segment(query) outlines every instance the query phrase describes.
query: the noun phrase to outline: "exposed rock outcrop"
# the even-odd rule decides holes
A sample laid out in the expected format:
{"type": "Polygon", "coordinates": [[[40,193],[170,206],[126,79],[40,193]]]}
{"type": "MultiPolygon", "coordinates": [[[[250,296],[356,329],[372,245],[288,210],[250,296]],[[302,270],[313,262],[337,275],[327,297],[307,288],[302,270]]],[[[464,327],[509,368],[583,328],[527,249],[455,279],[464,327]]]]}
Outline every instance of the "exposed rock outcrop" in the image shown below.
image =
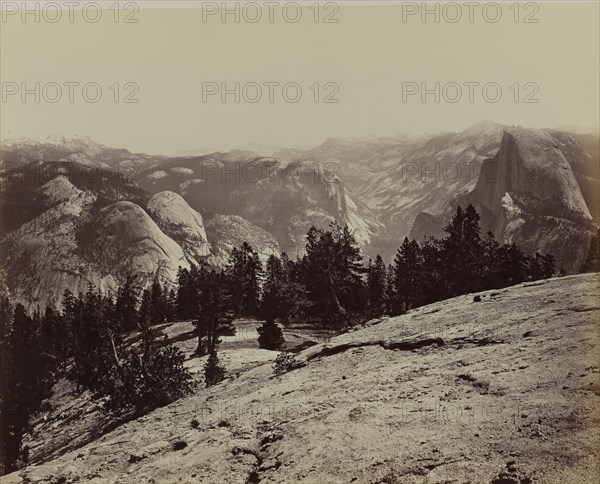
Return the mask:
{"type": "MultiPolygon", "coordinates": [[[[562,143],[557,142],[557,134],[552,135],[544,130],[520,128],[507,128],[504,132],[499,150],[494,157],[484,160],[475,187],[470,193],[456,195],[435,215],[424,213],[417,217],[410,234],[412,238],[421,239],[429,235],[439,236],[444,234],[440,229],[448,222],[458,205],[465,206],[471,203],[476,207],[481,217],[482,232],[492,231],[500,243],[517,243],[527,254],[548,253],[555,256],[558,267],[570,272],[576,272],[585,258],[594,227],[593,219],[571,166],[577,166],[580,173],[584,172],[585,161],[575,156],[576,149],[572,148],[567,151],[574,161],[569,162],[559,147],[571,146],[565,140],[572,140],[570,136],[561,135],[562,143]]],[[[589,182],[593,186],[593,176],[589,182]]]]}
{"type": "Polygon", "coordinates": [[[173,192],[166,191],[157,193],[151,197],[147,205],[148,210],[162,231],[174,240],[179,243],[189,260],[195,263],[199,262],[200,258],[210,255],[210,246],[207,237],[202,216],[188,205],[186,201],[179,195],[173,192]]]}
{"type": "Polygon", "coordinates": [[[243,242],[248,242],[259,255],[259,256],[264,265],[269,256],[279,254],[279,245],[272,235],[259,227],[252,224],[240,216],[230,215],[217,215],[206,222],[206,228],[209,238],[213,241],[212,245],[213,249],[210,255],[206,258],[206,262],[213,267],[225,267],[229,262],[229,258],[231,251],[234,247],[240,247],[243,242]]]}
{"type": "Polygon", "coordinates": [[[487,216],[482,225],[491,229],[501,243],[517,242],[528,253],[551,253],[556,257],[557,265],[568,271],[576,271],[584,259],[593,228],[592,218],[570,165],[557,146],[553,138],[545,131],[533,129],[513,128],[505,131],[499,151],[495,157],[484,162],[474,193],[483,214],[487,216]]]}
{"type": "MultiPolygon", "coordinates": [[[[440,483],[444,482],[596,484],[599,470],[600,372],[597,356],[600,346],[598,290],[600,285],[598,273],[536,282],[479,294],[481,302],[474,303],[472,294],[422,307],[398,317],[372,321],[364,328],[350,331],[309,348],[295,355],[302,367],[274,378],[272,363],[278,353],[242,345],[255,341],[256,333],[224,343],[221,353],[230,378],[208,389],[201,385],[194,394],[121,426],[85,445],[70,445],[90,436],[90,429],[97,429],[96,412],[81,411],[86,400],[59,387],[48,420],[37,417],[32,435],[26,438],[33,458],[52,455],[2,479],[2,483],[72,481],[140,483],[167,482],[239,483],[243,482],[312,483],[440,483]],[[58,448],[52,436],[69,432],[68,449],[58,448]],[[67,417],[80,410],[73,420],[56,418],[63,409],[67,417]],[[181,440],[188,443],[184,450],[173,450],[181,440]]],[[[195,343],[191,324],[179,323],[164,331],[191,357],[186,363],[196,371],[200,383],[203,359],[193,355],[195,343]]]]}
{"type": "Polygon", "coordinates": [[[304,238],[309,228],[313,225],[326,228],[335,220],[350,227],[359,243],[364,246],[375,238],[382,227],[370,210],[346,190],[340,179],[323,164],[315,162],[291,162],[270,158],[252,158],[248,153],[242,152],[170,160],[142,173],[136,178],[143,188],[153,193],[168,190],[180,193],[193,208],[207,214],[227,214],[240,216],[271,234],[281,246],[295,245],[304,246],[304,238]]]}
{"type": "Polygon", "coordinates": [[[544,130],[519,128],[510,128],[505,130],[499,151],[495,157],[484,162],[475,188],[479,195],[480,202],[498,217],[504,214],[503,201],[507,192],[518,203],[521,209],[533,215],[558,217],[576,222],[591,222],[591,216],[569,164],[551,136],[544,130]]]}

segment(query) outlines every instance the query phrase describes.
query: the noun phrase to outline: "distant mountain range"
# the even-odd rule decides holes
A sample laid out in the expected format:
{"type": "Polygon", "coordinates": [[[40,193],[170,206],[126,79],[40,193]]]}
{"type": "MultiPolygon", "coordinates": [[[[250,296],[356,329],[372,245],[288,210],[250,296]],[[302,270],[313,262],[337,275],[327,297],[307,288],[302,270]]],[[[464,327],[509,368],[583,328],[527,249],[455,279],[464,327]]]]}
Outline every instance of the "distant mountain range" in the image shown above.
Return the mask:
{"type": "Polygon", "coordinates": [[[1,145],[2,267],[8,288],[17,300],[31,306],[58,303],[65,288],[78,292],[91,284],[112,292],[129,272],[137,273],[140,284],[147,284],[155,277],[170,286],[179,268],[203,261],[215,267],[225,266],[230,249],[246,239],[264,258],[285,251],[292,256],[301,255],[305,233],[311,225],[326,227],[335,220],[349,225],[368,257],[380,253],[389,263],[404,236],[438,235],[457,205],[472,203],[480,210],[482,229],[493,231],[501,242],[519,242],[528,253],[553,253],[564,270],[575,271],[585,254],[593,231],[600,221],[600,171],[598,134],[506,127],[488,119],[461,132],[419,137],[329,139],[314,149],[268,147],[269,155],[245,149],[194,156],[167,157],[136,153],[99,144],[88,137],[66,138],[56,135],[41,141],[23,139],[6,141],[1,145]]]}

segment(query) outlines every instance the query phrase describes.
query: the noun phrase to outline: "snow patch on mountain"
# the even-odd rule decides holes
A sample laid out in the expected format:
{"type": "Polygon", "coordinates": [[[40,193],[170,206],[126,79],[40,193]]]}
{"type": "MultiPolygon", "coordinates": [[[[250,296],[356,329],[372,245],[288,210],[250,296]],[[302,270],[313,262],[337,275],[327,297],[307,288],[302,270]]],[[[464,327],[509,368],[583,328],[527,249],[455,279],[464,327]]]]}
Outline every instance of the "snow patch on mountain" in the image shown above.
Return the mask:
{"type": "Polygon", "coordinates": [[[180,191],[185,194],[187,190],[197,184],[205,183],[205,180],[201,179],[190,179],[178,185],[180,191]]]}
{"type": "Polygon", "coordinates": [[[187,175],[191,175],[195,172],[192,169],[184,167],[174,167],[170,169],[170,171],[179,174],[187,175]]]}
{"type": "Polygon", "coordinates": [[[163,170],[157,170],[147,175],[147,179],[148,178],[152,180],[156,180],[164,178],[168,176],[168,174],[163,170]]]}

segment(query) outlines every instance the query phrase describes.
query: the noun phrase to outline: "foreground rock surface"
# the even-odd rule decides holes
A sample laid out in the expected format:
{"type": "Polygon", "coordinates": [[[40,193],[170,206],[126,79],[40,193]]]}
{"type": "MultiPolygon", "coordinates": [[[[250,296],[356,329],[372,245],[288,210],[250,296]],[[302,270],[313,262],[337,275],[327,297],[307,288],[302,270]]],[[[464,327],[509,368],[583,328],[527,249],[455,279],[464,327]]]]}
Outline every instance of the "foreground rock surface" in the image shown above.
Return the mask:
{"type": "Polygon", "coordinates": [[[597,482],[600,432],[599,302],[600,276],[595,274],[549,280],[481,293],[481,302],[474,302],[473,295],[463,296],[414,310],[400,317],[371,322],[363,329],[349,332],[309,348],[296,356],[305,366],[276,378],[269,363],[260,363],[209,389],[199,388],[195,394],[120,427],[89,444],[44,463],[2,478],[2,482],[99,482],[308,483],[480,483],[578,483],[597,482]]]}

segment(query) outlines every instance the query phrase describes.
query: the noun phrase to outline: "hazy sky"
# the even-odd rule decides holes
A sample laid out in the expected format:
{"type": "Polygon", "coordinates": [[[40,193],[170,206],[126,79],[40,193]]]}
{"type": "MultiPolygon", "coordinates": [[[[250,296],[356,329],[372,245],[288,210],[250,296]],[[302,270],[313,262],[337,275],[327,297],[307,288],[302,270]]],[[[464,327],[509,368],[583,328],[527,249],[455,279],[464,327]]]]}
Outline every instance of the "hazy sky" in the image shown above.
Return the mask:
{"type": "MultiPolygon", "coordinates": [[[[304,8],[299,22],[286,21],[282,9],[274,9],[271,23],[267,6],[255,24],[256,8],[239,9],[239,23],[231,13],[222,22],[221,13],[197,8],[147,8],[141,3],[139,12],[121,9],[118,24],[113,10],[104,10],[98,22],[85,21],[80,10],[73,12],[73,23],[65,6],[60,21],[50,23],[57,13],[41,11],[39,24],[32,13],[24,19],[5,4],[0,37],[2,100],[0,135],[2,139],[20,137],[44,138],[53,133],[89,135],[101,143],[143,152],[168,154],[201,148],[227,149],[253,142],[315,145],[327,138],[459,130],[488,117],[504,124],[543,127],[570,125],[597,127],[599,123],[599,4],[568,2],[513,7],[502,5],[502,17],[495,24],[496,10],[462,6],[460,19],[452,24],[458,13],[455,8],[429,5],[440,10],[439,24],[431,13],[422,22],[421,2],[408,4],[339,5],[339,11],[322,7],[315,23],[315,9],[304,8]],[[222,83],[235,91],[235,83],[240,82],[240,103],[230,93],[222,103],[220,93],[202,98],[208,86],[220,89],[222,83]],[[409,89],[421,89],[421,83],[433,91],[423,102],[419,93],[408,95],[409,89]],[[440,102],[435,102],[435,82],[439,83],[440,102]],[[35,83],[39,81],[39,103],[35,100],[35,83]],[[64,82],[72,84],[73,103],[69,102],[69,88],[64,82]],[[21,99],[23,86],[34,92],[21,99]],[[139,103],[123,103],[126,94],[139,103]],[[339,103],[323,103],[326,94],[339,103]],[[122,22],[128,13],[137,23],[122,22]],[[257,98],[256,83],[262,88],[262,97],[257,98]],[[338,23],[324,23],[327,14],[338,23]],[[271,83],[273,102],[269,102],[269,87],[271,83]]],[[[292,4],[285,12],[289,21],[298,13],[292,4]]],[[[208,10],[222,2],[204,2],[208,10]]],[[[96,13],[92,7],[86,13],[91,20],[96,13]]]]}

